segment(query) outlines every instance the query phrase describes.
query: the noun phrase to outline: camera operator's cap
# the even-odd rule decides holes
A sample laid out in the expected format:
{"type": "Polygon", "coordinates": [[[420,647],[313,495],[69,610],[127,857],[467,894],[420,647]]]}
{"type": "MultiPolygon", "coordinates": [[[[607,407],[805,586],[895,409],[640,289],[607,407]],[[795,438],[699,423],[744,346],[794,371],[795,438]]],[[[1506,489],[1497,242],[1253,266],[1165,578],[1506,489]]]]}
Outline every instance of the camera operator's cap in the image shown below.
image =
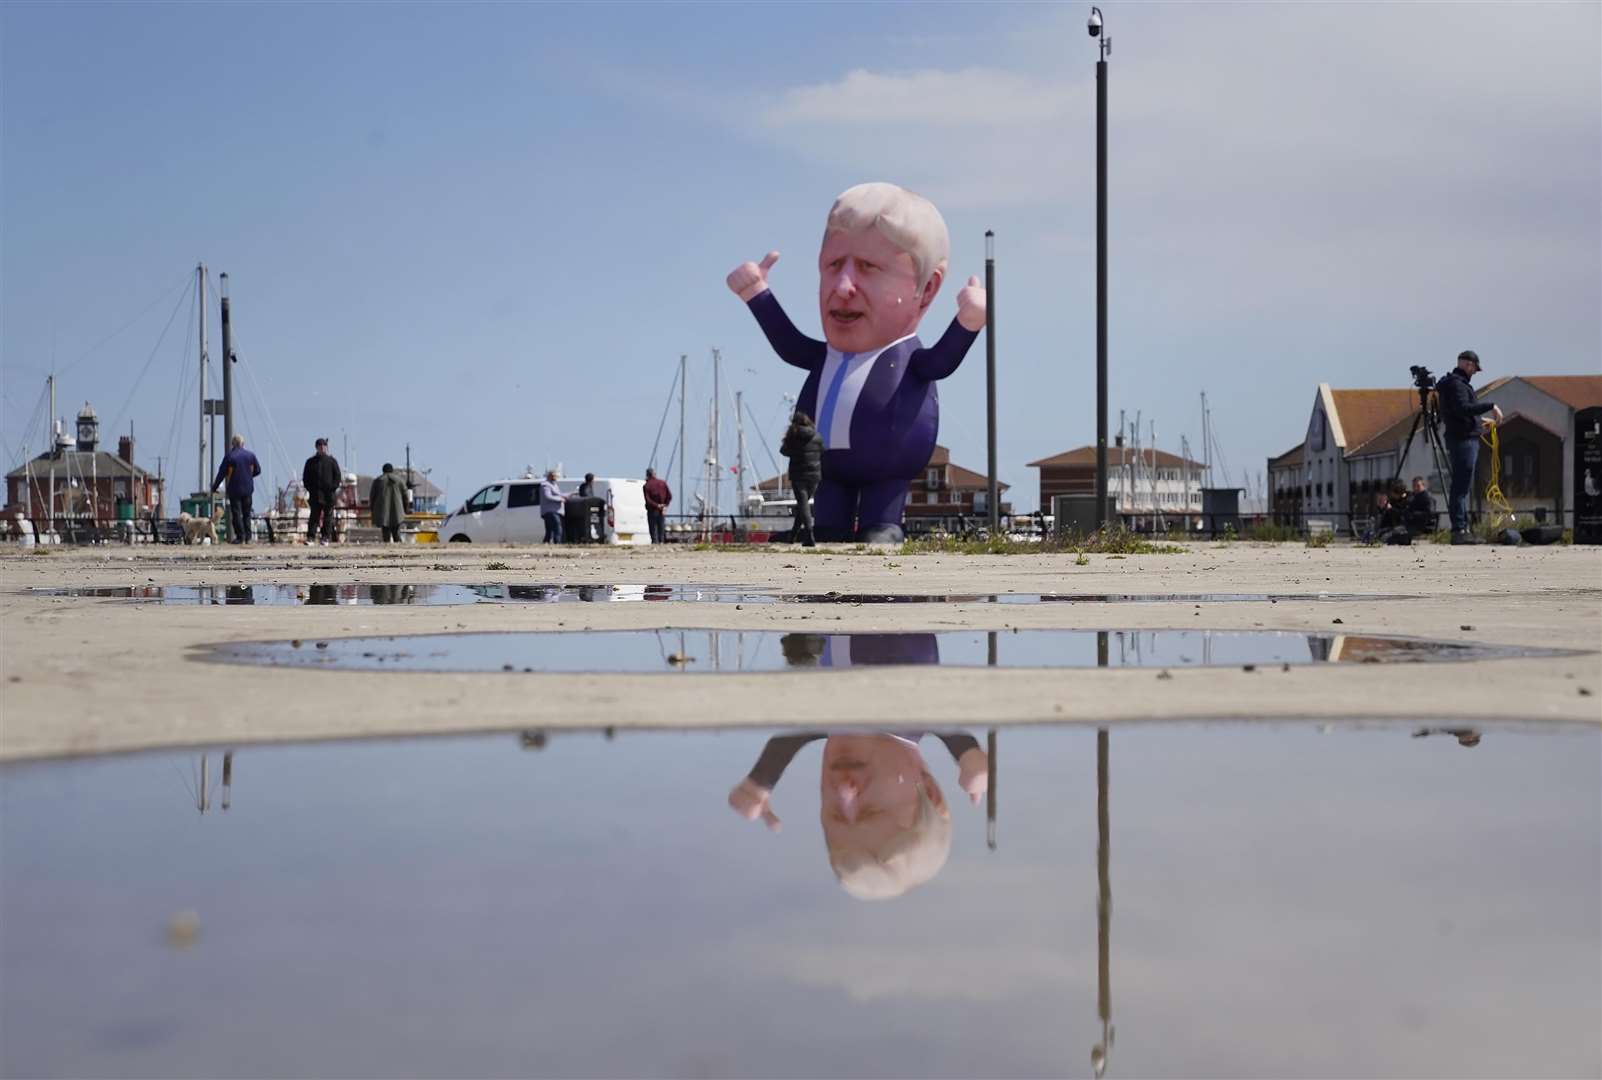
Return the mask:
{"type": "Polygon", "coordinates": [[[1477,369],[1482,367],[1481,362],[1476,352],[1472,350],[1465,350],[1458,355],[1458,361],[1468,360],[1473,363],[1477,369]]]}

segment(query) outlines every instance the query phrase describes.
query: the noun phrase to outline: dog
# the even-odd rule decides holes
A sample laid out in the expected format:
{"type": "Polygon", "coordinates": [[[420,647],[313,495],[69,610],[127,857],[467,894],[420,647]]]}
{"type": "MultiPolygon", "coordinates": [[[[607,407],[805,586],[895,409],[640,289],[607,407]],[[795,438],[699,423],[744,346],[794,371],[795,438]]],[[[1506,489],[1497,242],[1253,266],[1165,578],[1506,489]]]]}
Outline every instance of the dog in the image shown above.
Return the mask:
{"type": "Polygon", "coordinates": [[[181,512],[178,519],[183,535],[183,542],[187,545],[196,544],[208,539],[214,545],[219,543],[215,519],[195,517],[187,512],[181,512]]]}

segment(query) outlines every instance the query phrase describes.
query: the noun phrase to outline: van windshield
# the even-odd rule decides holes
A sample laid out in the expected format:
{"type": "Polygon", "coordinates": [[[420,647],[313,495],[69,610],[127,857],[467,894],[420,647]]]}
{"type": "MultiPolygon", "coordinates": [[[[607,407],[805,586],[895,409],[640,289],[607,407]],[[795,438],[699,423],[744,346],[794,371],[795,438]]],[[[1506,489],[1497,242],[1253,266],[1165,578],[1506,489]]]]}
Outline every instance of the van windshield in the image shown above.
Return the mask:
{"type": "Polygon", "coordinates": [[[501,501],[504,485],[491,485],[481,490],[469,499],[465,507],[466,512],[474,512],[490,510],[498,506],[501,501]]]}

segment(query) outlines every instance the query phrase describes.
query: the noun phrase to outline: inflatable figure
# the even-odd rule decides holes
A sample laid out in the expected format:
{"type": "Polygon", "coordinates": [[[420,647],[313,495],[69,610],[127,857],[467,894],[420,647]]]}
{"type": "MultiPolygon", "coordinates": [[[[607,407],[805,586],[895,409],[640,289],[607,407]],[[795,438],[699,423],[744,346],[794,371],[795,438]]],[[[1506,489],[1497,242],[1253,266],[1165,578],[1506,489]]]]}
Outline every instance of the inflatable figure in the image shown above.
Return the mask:
{"type": "Polygon", "coordinates": [[[817,539],[896,543],[903,538],[902,516],[910,481],[923,471],[933,453],[938,429],[938,398],[935,383],[955,372],[985,323],[986,293],[975,276],[958,293],[956,317],[936,344],[926,348],[915,335],[919,322],[937,294],[948,270],[949,234],[940,213],[927,199],[891,183],[866,183],[841,193],[829,213],[819,258],[819,307],[825,342],[806,337],[792,324],[768,286],[767,276],[780,255],[771,251],[758,263],[745,262],[728,275],[727,286],[747,304],[779,358],[808,372],[795,408],[814,418],[825,445],[822,480],[813,503],[817,539]]]}
{"type": "Polygon", "coordinates": [[[832,871],[848,895],[866,900],[895,898],[935,877],[947,860],[951,844],[951,813],[942,792],[918,748],[925,735],[933,734],[945,745],[958,769],[958,784],[977,807],[988,792],[989,759],[973,736],[963,733],[913,732],[809,732],[770,738],[747,776],[732,788],[727,802],[738,815],[752,822],[760,819],[775,832],[781,823],[771,804],[773,791],[791,761],[806,743],[825,739],[820,780],[820,820],[832,871]]]}

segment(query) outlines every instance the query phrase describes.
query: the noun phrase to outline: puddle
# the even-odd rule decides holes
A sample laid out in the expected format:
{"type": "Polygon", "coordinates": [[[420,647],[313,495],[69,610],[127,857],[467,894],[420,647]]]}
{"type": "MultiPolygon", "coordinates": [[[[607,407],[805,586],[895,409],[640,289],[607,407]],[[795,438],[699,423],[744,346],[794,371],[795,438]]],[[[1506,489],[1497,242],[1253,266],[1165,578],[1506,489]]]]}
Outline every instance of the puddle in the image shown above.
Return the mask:
{"type": "Polygon", "coordinates": [[[643,585],[392,583],[346,583],[342,584],[283,584],[107,586],[34,590],[34,595],[118,599],[145,603],[179,605],[254,605],[277,606],[322,605],[401,605],[436,606],[499,602],[553,603],[557,602],[697,601],[702,602],[775,602],[773,593],[754,593],[741,586],[684,584],[643,585]]]}
{"type": "Polygon", "coordinates": [[[273,605],[394,604],[428,606],[483,603],[618,602],[672,601],[755,604],[788,603],[861,605],[900,604],[1189,603],[1374,601],[1412,598],[1395,594],[1367,595],[1339,593],[1070,594],[1048,593],[932,594],[901,593],[787,593],[758,586],[703,584],[469,584],[441,583],[377,584],[348,583],[327,585],[279,584],[100,586],[32,590],[33,596],[97,598],[177,605],[273,605]]]}
{"type": "Polygon", "coordinates": [[[1569,655],[1566,651],[1367,635],[1237,630],[1040,630],[828,633],[699,629],[649,629],[643,630],[459,633],[226,643],[197,650],[198,659],[254,665],[441,672],[648,672],[711,673],[822,670],[891,665],[1024,668],[1248,666],[1258,669],[1307,663],[1404,663],[1569,655]]]}
{"type": "Polygon", "coordinates": [[[264,747],[0,768],[1,1075],[1016,1076],[1105,1075],[1594,1075],[1602,1053],[1602,733],[1487,730],[1476,746],[1399,729],[1223,728],[1017,729],[922,738],[859,735],[831,746],[813,733],[596,733],[264,747]],[[928,779],[901,787],[884,764],[916,763],[928,779]],[[845,829],[840,799],[871,769],[845,829]]]}

